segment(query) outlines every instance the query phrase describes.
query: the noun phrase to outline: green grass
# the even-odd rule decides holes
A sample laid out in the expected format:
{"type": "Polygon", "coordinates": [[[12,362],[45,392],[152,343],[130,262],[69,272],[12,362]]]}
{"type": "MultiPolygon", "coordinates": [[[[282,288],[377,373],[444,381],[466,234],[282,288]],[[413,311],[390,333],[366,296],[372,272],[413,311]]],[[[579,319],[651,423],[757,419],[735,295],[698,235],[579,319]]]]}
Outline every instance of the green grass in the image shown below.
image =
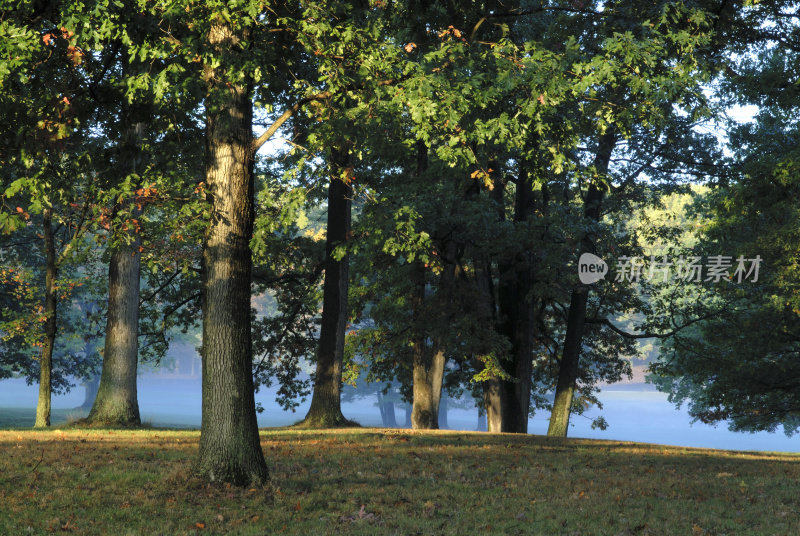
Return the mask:
{"type": "Polygon", "coordinates": [[[433,534],[696,535],[797,534],[800,530],[800,457],[793,455],[727,452],[630,443],[455,432],[416,433],[406,430],[350,429],[330,431],[262,430],[262,443],[272,476],[271,489],[243,489],[208,485],[192,476],[191,465],[197,453],[199,432],[166,430],[105,430],[67,429],[46,431],[0,430],[0,534],[195,534],[433,534]]]}

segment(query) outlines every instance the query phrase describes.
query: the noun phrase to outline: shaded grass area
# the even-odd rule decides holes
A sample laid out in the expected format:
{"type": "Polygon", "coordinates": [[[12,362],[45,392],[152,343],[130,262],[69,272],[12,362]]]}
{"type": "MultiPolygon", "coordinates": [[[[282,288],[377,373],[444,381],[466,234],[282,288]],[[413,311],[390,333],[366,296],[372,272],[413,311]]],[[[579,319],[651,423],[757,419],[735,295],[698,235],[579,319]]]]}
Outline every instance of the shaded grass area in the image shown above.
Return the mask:
{"type": "Polygon", "coordinates": [[[800,457],[792,455],[729,452],[619,442],[457,432],[417,432],[363,428],[325,431],[264,430],[261,438],[272,476],[272,489],[243,489],[208,485],[192,476],[191,465],[198,451],[198,431],[69,429],[45,431],[0,430],[0,534],[45,534],[56,531],[77,534],[434,534],[695,535],[798,534],[799,528],[800,457]]]}
{"type": "MultiPolygon", "coordinates": [[[[35,422],[36,408],[9,408],[3,407],[0,411],[0,429],[5,428],[25,428],[33,427],[35,422]]],[[[88,415],[88,411],[76,408],[70,409],[51,409],[51,424],[55,426],[73,422],[79,419],[84,418],[88,415]]]]}

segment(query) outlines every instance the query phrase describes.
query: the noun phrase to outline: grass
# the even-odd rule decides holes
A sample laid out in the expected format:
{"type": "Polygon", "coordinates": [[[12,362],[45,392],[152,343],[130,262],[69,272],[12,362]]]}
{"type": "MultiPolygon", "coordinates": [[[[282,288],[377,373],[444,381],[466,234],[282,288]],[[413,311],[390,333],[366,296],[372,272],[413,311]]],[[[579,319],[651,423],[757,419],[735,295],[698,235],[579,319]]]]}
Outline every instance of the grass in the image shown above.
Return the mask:
{"type": "Polygon", "coordinates": [[[604,441],[456,432],[418,432],[362,428],[328,431],[262,430],[262,444],[272,475],[272,489],[243,489],[208,485],[192,476],[191,465],[197,453],[199,432],[184,430],[0,430],[0,534],[235,534],[434,534],[695,535],[798,534],[800,527],[800,457],[793,455],[733,452],[604,441]]]}
{"type": "MultiPolygon", "coordinates": [[[[3,407],[0,416],[0,428],[18,428],[33,427],[35,422],[36,412],[36,408],[7,408],[3,407]]],[[[51,409],[51,424],[54,426],[71,423],[87,416],[89,411],[76,408],[71,409],[51,409]]]]}

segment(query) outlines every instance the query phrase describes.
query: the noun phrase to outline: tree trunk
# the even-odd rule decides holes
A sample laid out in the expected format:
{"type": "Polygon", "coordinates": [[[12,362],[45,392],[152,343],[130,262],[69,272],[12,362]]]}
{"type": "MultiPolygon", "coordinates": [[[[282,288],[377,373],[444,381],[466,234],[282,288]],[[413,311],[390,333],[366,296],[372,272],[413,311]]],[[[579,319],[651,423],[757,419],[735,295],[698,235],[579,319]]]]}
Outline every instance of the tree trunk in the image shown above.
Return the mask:
{"type": "MultiPolygon", "coordinates": [[[[243,486],[267,484],[269,476],[260,441],[256,417],[252,371],[251,292],[252,260],[250,246],[254,217],[254,149],[252,133],[251,88],[240,81],[229,81],[224,70],[206,64],[204,72],[207,85],[206,114],[206,182],[210,203],[210,220],[204,237],[203,262],[202,422],[197,473],[208,480],[243,486]]],[[[209,44],[222,57],[240,51],[240,37],[223,25],[212,26],[208,36],[209,44]]]]}
{"type": "MultiPolygon", "coordinates": [[[[424,328],[424,307],[426,282],[424,265],[417,260],[412,267],[412,274],[414,290],[411,302],[414,337],[412,349],[412,400],[411,423],[413,429],[438,429],[438,413],[445,362],[445,352],[436,342],[431,349],[426,342],[427,334],[424,328]]],[[[416,147],[417,151],[416,174],[420,177],[428,168],[428,158],[427,147],[419,140],[416,147]]],[[[445,278],[454,279],[455,264],[451,264],[445,267],[445,272],[441,277],[440,292],[446,283],[445,278]]]]}
{"type": "MultiPolygon", "coordinates": [[[[141,237],[133,221],[123,224],[115,222],[111,246],[106,333],[100,382],[94,402],[87,418],[87,422],[118,426],[137,426],[141,424],[137,392],[139,316],[141,237]]],[[[123,106],[123,116],[126,120],[119,151],[120,180],[141,172],[145,124],[137,121],[136,115],[142,113],[134,106],[123,106]]],[[[127,203],[131,220],[135,220],[140,216],[141,210],[132,197],[127,203]]]]}
{"type": "Polygon", "coordinates": [[[476,431],[483,432],[488,431],[487,413],[479,410],[478,413],[478,419],[476,431]]]}
{"type": "MultiPolygon", "coordinates": [[[[490,396],[498,398],[492,405],[500,408],[500,416],[488,417],[490,431],[498,431],[510,433],[527,433],[530,404],[533,340],[533,300],[530,293],[532,287],[533,255],[530,251],[521,253],[512,263],[501,266],[498,296],[498,302],[501,332],[505,334],[511,344],[510,359],[503,363],[505,370],[514,380],[498,380],[497,395],[494,387],[490,385],[490,396]],[[500,420],[500,430],[496,429],[496,420],[500,420]],[[491,423],[495,420],[495,428],[491,423]]],[[[534,207],[531,176],[524,162],[520,167],[515,197],[514,222],[518,225],[524,224],[532,216],[534,207]]]]}
{"type": "MultiPolygon", "coordinates": [[[[590,287],[582,284],[572,291],[562,356],[559,365],[559,373],[554,402],[548,429],[548,436],[566,437],[568,432],[570,412],[579,371],[579,363],[590,287]]],[[[584,204],[584,218],[593,225],[600,221],[604,191],[593,181],[588,188],[584,204]]],[[[607,174],[611,156],[617,139],[614,133],[608,132],[601,137],[595,160],[595,168],[600,176],[607,174]]],[[[593,233],[588,232],[583,237],[579,254],[596,252],[593,233]]]]}
{"type": "Polygon", "coordinates": [[[412,406],[410,405],[405,405],[404,407],[405,413],[404,424],[404,428],[412,428],[412,421],[411,417],[412,413],[412,406]]]}
{"type": "Polygon", "coordinates": [[[440,429],[449,429],[448,418],[448,410],[447,397],[445,396],[440,399],[438,415],[438,424],[440,429]]]}
{"type": "Polygon", "coordinates": [[[338,260],[333,255],[335,248],[345,242],[350,229],[352,188],[339,176],[347,166],[348,160],[347,149],[332,151],[331,162],[331,179],[329,183],[325,270],[323,293],[323,307],[314,388],[310,408],[301,426],[312,428],[327,428],[341,426],[350,426],[354,424],[343,416],[341,409],[341,397],[342,367],[348,310],[349,266],[348,254],[338,260]]]}
{"type": "Polygon", "coordinates": [[[52,226],[52,208],[45,208],[43,212],[43,223],[44,245],[46,263],[45,284],[45,333],[40,360],[40,370],[39,393],[34,428],[50,427],[51,411],[51,393],[52,387],[51,382],[53,354],[57,328],[56,312],[57,308],[57,298],[55,286],[57,275],[57,270],[55,250],[55,241],[52,226]]]}
{"type": "MultiPolygon", "coordinates": [[[[414,267],[415,288],[412,300],[414,330],[416,331],[414,338],[412,351],[413,361],[413,383],[412,387],[413,397],[411,419],[413,429],[439,429],[438,417],[444,369],[446,359],[444,351],[438,343],[434,343],[433,347],[429,347],[426,343],[426,334],[423,329],[424,315],[423,311],[425,295],[425,267],[417,261],[414,267]]],[[[448,277],[453,278],[454,265],[445,267],[442,280],[448,277]]]]}
{"type": "Polygon", "coordinates": [[[84,382],[85,392],[84,401],[78,409],[88,411],[92,408],[97,395],[100,381],[100,373],[95,373],[84,382]]]}
{"type": "Polygon", "coordinates": [[[504,413],[504,405],[506,401],[505,389],[503,385],[504,382],[497,378],[491,378],[483,382],[483,392],[485,411],[485,418],[487,429],[490,433],[499,433],[503,431],[503,422],[502,417],[504,413]]]}
{"type": "Polygon", "coordinates": [[[397,426],[394,403],[392,400],[387,400],[382,394],[380,388],[377,393],[378,403],[383,426],[389,428],[396,428],[397,426]]]}
{"type": "Polygon", "coordinates": [[[125,426],[137,426],[141,423],[138,404],[137,393],[138,336],[140,273],[140,255],[138,248],[141,240],[137,237],[131,244],[121,244],[115,247],[109,263],[109,290],[106,334],[100,383],[94,403],[87,419],[89,422],[125,426]]]}

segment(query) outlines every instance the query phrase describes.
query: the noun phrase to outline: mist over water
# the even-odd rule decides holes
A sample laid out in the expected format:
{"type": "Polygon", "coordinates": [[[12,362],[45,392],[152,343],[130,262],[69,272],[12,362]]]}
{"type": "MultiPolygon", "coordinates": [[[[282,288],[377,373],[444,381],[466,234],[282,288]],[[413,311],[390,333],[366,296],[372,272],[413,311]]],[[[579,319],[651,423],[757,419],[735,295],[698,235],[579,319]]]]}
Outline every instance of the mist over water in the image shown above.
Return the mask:
{"type": "MultiPolygon", "coordinates": [[[[800,452],[800,438],[788,438],[782,433],[733,433],[723,424],[713,427],[699,423],[692,423],[685,410],[677,410],[666,399],[665,394],[649,390],[614,390],[613,385],[599,394],[605,409],[589,411],[586,417],[573,416],[569,436],[576,437],[646,442],[670,445],[725,449],[800,452]],[[591,419],[602,414],[610,425],[606,431],[591,429],[591,419]]],[[[148,373],[139,378],[138,387],[140,410],[143,422],[156,427],[175,427],[198,428],[201,422],[201,384],[199,379],[175,379],[168,376],[148,373]]],[[[6,408],[23,408],[31,411],[31,426],[38,393],[38,385],[27,386],[23,379],[0,380],[0,423],[6,408]]],[[[255,397],[266,410],[258,416],[259,427],[290,425],[302,419],[308,409],[309,401],[299,406],[295,412],[284,411],[274,402],[275,390],[261,390],[255,397]]],[[[375,395],[342,404],[345,416],[367,426],[383,426],[375,395]]],[[[448,428],[458,430],[476,430],[478,426],[477,408],[461,409],[451,407],[448,412],[448,428]]],[[[84,389],[79,385],[68,394],[53,397],[53,408],[71,410],[84,402],[84,389]]],[[[529,432],[535,434],[546,434],[549,414],[540,411],[529,423],[529,432]]],[[[405,420],[405,410],[397,404],[395,408],[397,424],[401,426],[405,420]]]]}

